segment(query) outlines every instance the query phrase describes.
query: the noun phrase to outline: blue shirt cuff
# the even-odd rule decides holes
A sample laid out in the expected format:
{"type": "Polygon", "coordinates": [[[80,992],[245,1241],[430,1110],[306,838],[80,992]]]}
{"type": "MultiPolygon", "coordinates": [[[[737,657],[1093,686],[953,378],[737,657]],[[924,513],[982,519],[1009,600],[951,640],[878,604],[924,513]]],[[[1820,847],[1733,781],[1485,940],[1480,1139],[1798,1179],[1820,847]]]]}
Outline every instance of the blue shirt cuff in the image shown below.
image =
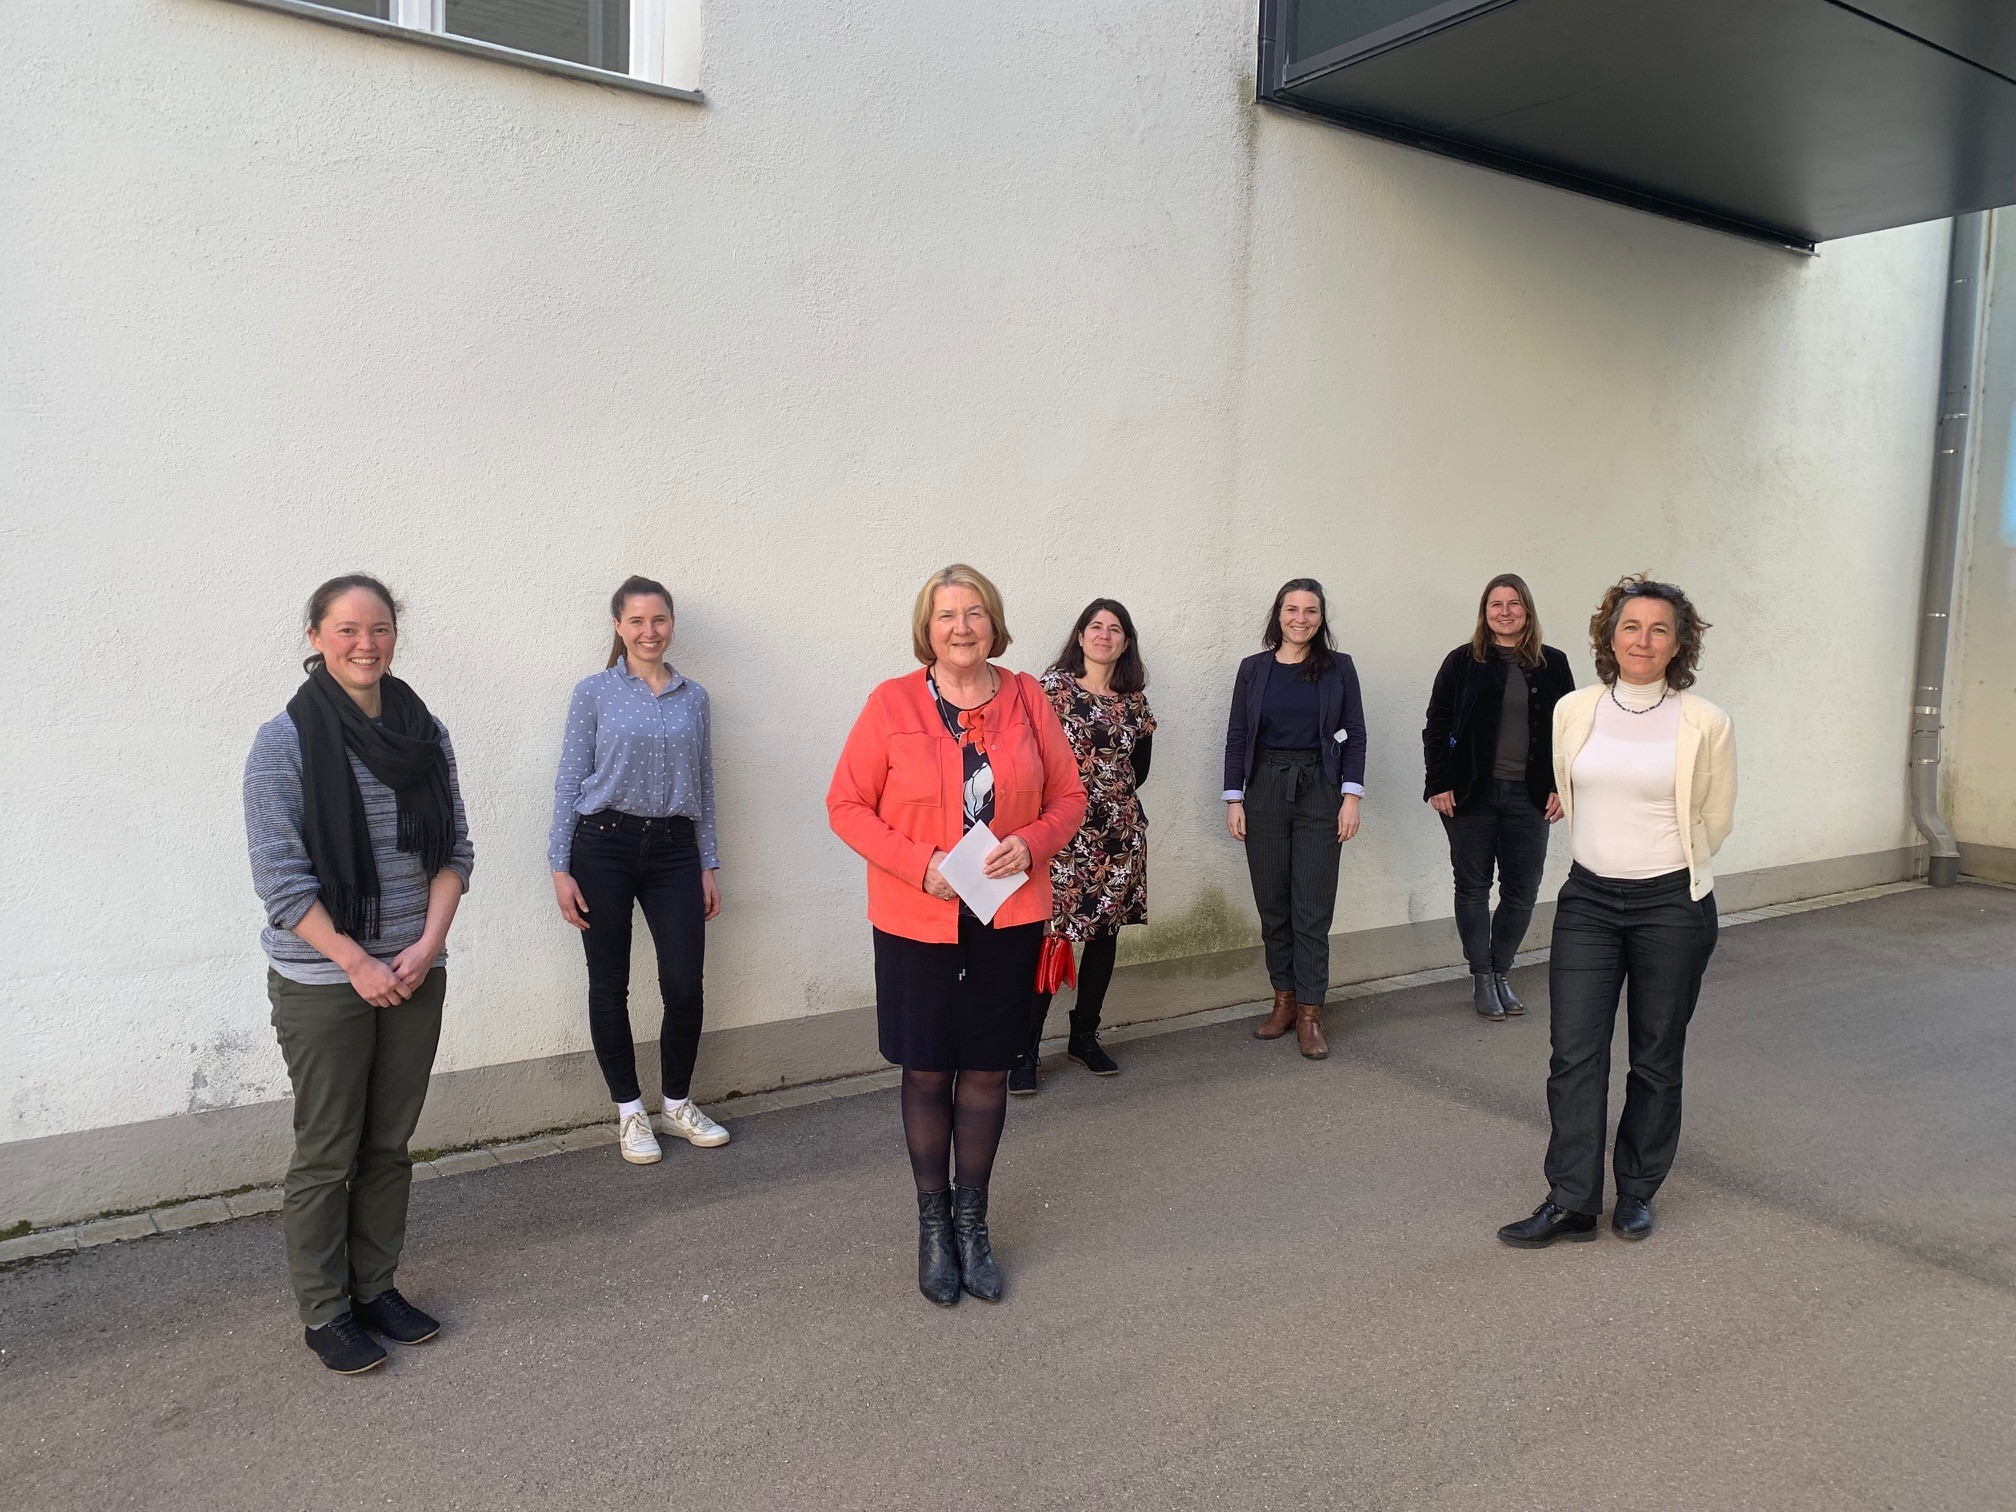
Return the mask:
{"type": "Polygon", "coordinates": [[[1347,781],[1341,784],[1341,793],[1347,795],[1363,796],[1365,791],[1363,784],[1347,781]]]}

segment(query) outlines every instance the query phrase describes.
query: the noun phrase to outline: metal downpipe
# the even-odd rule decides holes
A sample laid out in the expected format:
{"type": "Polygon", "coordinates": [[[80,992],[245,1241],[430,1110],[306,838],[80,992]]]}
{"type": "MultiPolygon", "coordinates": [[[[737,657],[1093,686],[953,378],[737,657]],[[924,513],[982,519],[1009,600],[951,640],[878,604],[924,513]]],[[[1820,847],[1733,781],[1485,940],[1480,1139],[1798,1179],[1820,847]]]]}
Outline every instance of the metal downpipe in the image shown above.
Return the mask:
{"type": "Polygon", "coordinates": [[[1909,782],[1913,821],[1929,845],[1928,882],[1937,888],[1957,882],[1961,863],[1955,837],[1940,815],[1939,791],[1942,721],[1951,620],[1961,544],[1961,525],[1973,430],[1972,425],[1987,271],[1988,213],[1977,212],[1954,219],[1942,352],[1940,409],[1927,529],[1912,712],[1909,782]]]}

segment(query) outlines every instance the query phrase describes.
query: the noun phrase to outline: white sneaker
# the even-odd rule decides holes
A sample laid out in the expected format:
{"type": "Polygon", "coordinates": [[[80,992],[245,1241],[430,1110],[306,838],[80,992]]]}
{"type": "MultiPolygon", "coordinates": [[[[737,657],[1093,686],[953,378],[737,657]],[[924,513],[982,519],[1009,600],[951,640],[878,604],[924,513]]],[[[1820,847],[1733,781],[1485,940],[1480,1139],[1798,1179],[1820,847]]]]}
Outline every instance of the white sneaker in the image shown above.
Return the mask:
{"type": "Polygon", "coordinates": [[[654,1135],[647,1114],[641,1110],[623,1117],[619,1122],[619,1151],[626,1162],[637,1164],[658,1163],[662,1158],[662,1151],[654,1135]]]}
{"type": "Polygon", "coordinates": [[[693,1101],[689,1100],[675,1113],[661,1112],[659,1116],[660,1128],[665,1135],[683,1138],[695,1146],[708,1148],[721,1146],[729,1142],[731,1137],[728,1131],[713,1120],[693,1101]]]}

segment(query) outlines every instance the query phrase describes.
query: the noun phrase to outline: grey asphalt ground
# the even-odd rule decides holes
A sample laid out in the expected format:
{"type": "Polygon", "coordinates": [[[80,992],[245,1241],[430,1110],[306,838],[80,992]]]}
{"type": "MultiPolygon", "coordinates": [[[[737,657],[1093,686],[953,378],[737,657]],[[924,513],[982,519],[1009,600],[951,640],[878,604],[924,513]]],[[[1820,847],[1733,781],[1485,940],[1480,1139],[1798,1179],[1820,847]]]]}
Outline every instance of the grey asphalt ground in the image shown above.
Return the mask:
{"type": "Polygon", "coordinates": [[[1314,1065],[1230,1022],[1125,1044],[1118,1080],[1058,1067],[1037,1099],[1015,1103],[994,1190],[995,1232],[1012,1291],[1001,1305],[934,1310],[914,1292],[914,1217],[892,1092],[738,1119],[734,1144],[634,1170],[602,1148],[419,1186],[403,1286],[449,1323],[443,1338],[357,1380],[326,1375],[298,1343],[274,1217],[33,1261],[0,1277],[0,1505],[9,1508],[1306,1508],[2006,1509],[2016,1498],[2016,891],[1907,892],[1726,930],[1694,1025],[1682,1150],[1651,1240],[1510,1251],[1492,1233],[1539,1201],[1546,1036],[1544,967],[1517,978],[1535,1013],[1500,1026],[1473,1019],[1462,983],[1421,987],[1332,1008],[1330,1061],[1314,1065]]]}

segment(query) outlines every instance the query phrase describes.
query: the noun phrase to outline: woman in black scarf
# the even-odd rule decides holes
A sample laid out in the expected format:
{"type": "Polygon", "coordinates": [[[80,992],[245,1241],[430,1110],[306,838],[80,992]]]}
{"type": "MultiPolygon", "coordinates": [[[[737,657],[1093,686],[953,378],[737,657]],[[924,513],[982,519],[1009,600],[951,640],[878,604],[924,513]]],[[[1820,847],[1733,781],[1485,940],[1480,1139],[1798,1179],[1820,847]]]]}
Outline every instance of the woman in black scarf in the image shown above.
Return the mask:
{"type": "Polygon", "coordinates": [[[402,1297],[392,1284],[404,1238],[411,1172],[408,1144],[427,1092],[441,1022],[446,937],[474,861],[447,732],[408,685],[388,674],[398,633],[396,603],[382,582],[351,574],[318,587],[307,609],[308,676],[283,713],[260,728],[246,767],[244,797],[252,870],[269,922],[262,936],[272,1017],[294,1090],[295,1154],[286,1179],[283,1217],[291,1273],[308,1345],[330,1369],[351,1375],[375,1367],[386,1355],[366,1329],[406,1345],[434,1338],[441,1325],[402,1297]]]}

